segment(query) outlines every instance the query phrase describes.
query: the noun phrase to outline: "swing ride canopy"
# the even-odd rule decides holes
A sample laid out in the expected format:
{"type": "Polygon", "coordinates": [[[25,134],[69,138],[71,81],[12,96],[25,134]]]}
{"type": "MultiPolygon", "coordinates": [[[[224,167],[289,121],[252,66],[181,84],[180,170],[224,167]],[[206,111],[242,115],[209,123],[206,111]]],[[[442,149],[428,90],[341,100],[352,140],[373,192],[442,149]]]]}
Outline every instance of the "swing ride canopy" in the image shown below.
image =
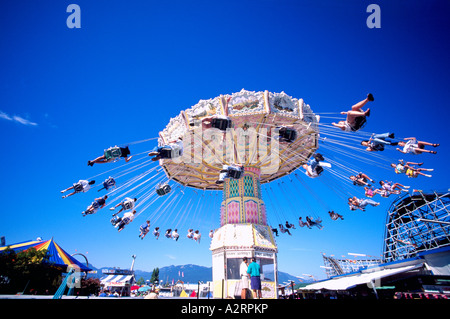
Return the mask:
{"type": "Polygon", "coordinates": [[[222,186],[215,183],[224,164],[241,164],[247,167],[257,167],[261,169],[260,182],[266,183],[286,175],[303,165],[318,147],[318,127],[319,117],[314,114],[309,105],[305,104],[303,99],[292,98],[284,92],[278,93],[247,91],[243,89],[230,95],[224,95],[208,100],[201,100],[195,105],[188,109],[181,111],[179,115],[171,119],[168,124],[159,134],[158,146],[166,145],[181,138],[183,142],[183,155],[178,158],[160,160],[160,164],[164,169],[168,177],[184,185],[200,189],[219,190],[222,186]],[[228,116],[232,122],[231,128],[224,132],[218,129],[202,127],[202,119],[207,123],[206,119],[212,116],[228,116]],[[297,138],[291,143],[281,142],[277,139],[279,127],[287,127],[296,131],[297,138]]]}
{"type": "Polygon", "coordinates": [[[0,247],[0,254],[8,248],[12,249],[16,252],[24,251],[28,249],[33,248],[39,251],[43,250],[47,250],[46,258],[41,261],[57,267],[64,267],[71,266],[79,269],[82,271],[88,271],[92,270],[92,269],[83,264],[70,255],[57,244],[53,239],[43,241],[37,240],[18,243],[0,247]]]}

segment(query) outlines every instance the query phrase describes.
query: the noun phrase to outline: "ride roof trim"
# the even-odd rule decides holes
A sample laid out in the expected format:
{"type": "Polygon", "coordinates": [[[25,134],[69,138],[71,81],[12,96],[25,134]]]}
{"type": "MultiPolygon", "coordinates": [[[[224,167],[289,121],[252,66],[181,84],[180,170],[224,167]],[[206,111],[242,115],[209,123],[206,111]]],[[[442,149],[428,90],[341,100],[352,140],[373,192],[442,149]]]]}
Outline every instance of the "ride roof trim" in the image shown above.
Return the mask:
{"type": "Polygon", "coordinates": [[[210,245],[210,250],[214,251],[220,249],[228,249],[232,248],[237,249],[251,249],[256,248],[273,252],[277,252],[277,246],[269,226],[247,223],[245,224],[227,224],[219,228],[215,233],[210,245]]]}

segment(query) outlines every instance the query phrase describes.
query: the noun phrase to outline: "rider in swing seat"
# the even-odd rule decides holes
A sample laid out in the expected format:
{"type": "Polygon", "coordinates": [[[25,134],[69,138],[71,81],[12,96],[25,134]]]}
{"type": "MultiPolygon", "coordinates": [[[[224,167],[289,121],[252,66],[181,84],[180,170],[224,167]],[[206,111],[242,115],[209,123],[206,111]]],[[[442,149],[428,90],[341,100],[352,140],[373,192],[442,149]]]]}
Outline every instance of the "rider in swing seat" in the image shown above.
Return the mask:
{"type": "Polygon", "coordinates": [[[175,141],[173,141],[166,145],[165,145],[158,147],[153,151],[148,154],[150,156],[154,156],[151,161],[157,161],[161,159],[171,159],[176,158],[182,156],[183,152],[183,143],[182,138],[179,138],[175,141]]]}
{"type": "Polygon", "coordinates": [[[91,161],[88,161],[88,166],[92,166],[96,163],[107,163],[114,162],[118,160],[122,157],[126,159],[125,160],[127,163],[132,157],[133,156],[128,156],[131,154],[128,146],[124,147],[115,146],[109,148],[105,150],[103,155],[91,161]]]}
{"type": "Polygon", "coordinates": [[[102,185],[103,185],[103,188],[102,188],[97,191],[101,191],[103,189],[108,190],[116,185],[116,183],[113,177],[110,177],[104,181],[102,185]]]}
{"type": "Polygon", "coordinates": [[[244,169],[243,165],[235,164],[231,164],[233,165],[223,165],[223,167],[221,171],[220,172],[219,178],[216,182],[216,184],[223,184],[225,179],[227,178],[240,179],[244,173],[244,169]]]}

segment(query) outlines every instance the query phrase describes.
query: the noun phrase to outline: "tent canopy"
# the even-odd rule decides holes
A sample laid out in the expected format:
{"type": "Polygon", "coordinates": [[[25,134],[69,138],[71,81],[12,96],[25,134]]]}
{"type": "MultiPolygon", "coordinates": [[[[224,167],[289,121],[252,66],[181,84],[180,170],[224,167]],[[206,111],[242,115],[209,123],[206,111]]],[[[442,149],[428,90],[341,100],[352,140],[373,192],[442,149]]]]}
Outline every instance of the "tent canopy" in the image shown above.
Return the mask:
{"type": "MultiPolygon", "coordinates": [[[[128,285],[131,285],[133,280],[133,275],[117,275],[113,274],[101,278],[101,284],[106,286],[109,287],[124,287],[128,285]]],[[[151,287],[145,286],[140,288],[139,287],[139,291],[145,291],[146,287],[148,287],[149,290],[150,288],[151,287]]]]}
{"type": "Polygon", "coordinates": [[[58,267],[63,267],[72,266],[78,268],[82,271],[88,271],[93,270],[71,256],[58,245],[53,239],[43,241],[28,241],[5,246],[0,247],[0,253],[7,249],[8,247],[12,249],[16,252],[24,251],[31,248],[34,248],[38,251],[47,250],[47,258],[42,261],[58,267]]]}

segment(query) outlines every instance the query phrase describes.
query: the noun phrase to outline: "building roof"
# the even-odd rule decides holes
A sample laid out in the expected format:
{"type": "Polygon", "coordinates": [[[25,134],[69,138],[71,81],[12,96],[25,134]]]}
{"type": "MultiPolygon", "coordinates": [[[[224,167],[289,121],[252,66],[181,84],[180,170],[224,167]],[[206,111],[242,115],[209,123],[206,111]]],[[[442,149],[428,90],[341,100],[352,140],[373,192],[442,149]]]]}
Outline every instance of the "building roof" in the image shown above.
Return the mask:
{"type": "Polygon", "coordinates": [[[382,278],[387,277],[420,268],[423,266],[423,262],[421,262],[416,264],[393,268],[379,268],[378,270],[372,269],[372,271],[368,272],[368,269],[355,273],[351,274],[351,275],[335,277],[331,279],[314,283],[299,289],[304,290],[345,290],[358,286],[356,285],[367,284],[370,286],[373,282],[381,279],[382,278]]]}
{"type": "Polygon", "coordinates": [[[277,251],[277,247],[269,226],[254,224],[226,224],[218,229],[214,234],[210,247],[210,250],[215,250],[221,248],[228,247],[228,248],[232,247],[245,249],[250,248],[259,248],[264,250],[277,251]]]}

